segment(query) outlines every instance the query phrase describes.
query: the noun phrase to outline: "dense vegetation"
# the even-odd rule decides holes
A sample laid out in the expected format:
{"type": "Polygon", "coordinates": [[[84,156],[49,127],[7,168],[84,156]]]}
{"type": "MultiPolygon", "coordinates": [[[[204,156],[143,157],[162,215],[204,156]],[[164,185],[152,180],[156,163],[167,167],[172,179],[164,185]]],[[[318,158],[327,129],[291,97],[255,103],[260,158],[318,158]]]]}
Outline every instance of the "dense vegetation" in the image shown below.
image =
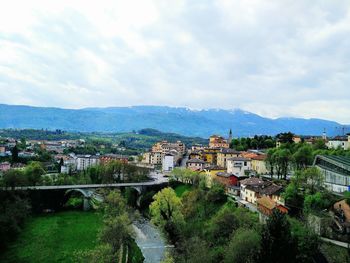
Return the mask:
{"type": "Polygon", "coordinates": [[[47,174],[40,162],[31,162],[23,169],[11,169],[5,172],[0,180],[0,186],[10,187],[13,188],[17,186],[54,185],[88,184],[90,183],[97,184],[103,183],[134,182],[144,181],[148,179],[149,171],[148,169],[125,163],[118,161],[112,161],[105,164],[101,164],[90,167],[86,170],[73,175],[67,174],[47,174]]]}
{"type": "Polygon", "coordinates": [[[118,147],[124,147],[128,149],[124,154],[130,153],[135,154],[141,150],[145,150],[151,147],[155,142],[164,140],[173,141],[181,140],[183,142],[187,145],[198,144],[206,144],[208,140],[198,137],[189,137],[173,133],[167,133],[152,129],[142,129],[137,131],[118,133],[112,133],[93,132],[89,133],[75,132],[70,132],[59,130],[51,131],[45,130],[23,129],[0,129],[0,137],[7,138],[7,137],[14,138],[19,140],[23,138],[27,140],[51,140],[74,139],[84,139],[86,142],[86,146],[78,149],[68,149],[78,153],[86,153],[93,154],[98,152],[103,153],[119,153],[118,147]]]}
{"type": "Polygon", "coordinates": [[[267,166],[270,170],[270,175],[277,175],[278,178],[282,178],[286,179],[288,173],[292,170],[302,170],[312,165],[314,159],[316,155],[331,155],[346,156],[350,156],[350,150],[334,149],[327,149],[327,148],[323,140],[318,140],[312,145],[305,143],[292,143],[290,142],[282,143],[279,148],[272,148],[267,151],[267,166]]]}
{"type": "Polygon", "coordinates": [[[9,242],[14,240],[21,231],[26,219],[30,213],[30,204],[24,193],[11,193],[3,191],[0,191],[0,245],[0,252],[5,249],[9,242]]]}
{"type": "Polygon", "coordinates": [[[93,249],[79,252],[75,257],[75,262],[84,262],[99,263],[97,262],[109,263],[116,262],[116,259],[123,258],[127,254],[129,255],[128,262],[133,263],[139,263],[143,261],[143,257],[140,249],[136,246],[133,238],[135,234],[131,224],[134,217],[134,213],[127,205],[126,201],[118,191],[111,191],[105,195],[101,209],[103,216],[103,226],[98,235],[98,244],[93,249]]]}
{"type": "Polygon", "coordinates": [[[319,240],[304,224],[299,221],[291,219],[276,210],[264,226],[260,224],[257,215],[244,208],[237,208],[235,203],[227,200],[222,186],[216,183],[209,189],[203,188],[204,184],[200,183],[191,187],[178,186],[174,185],[175,191],[171,188],[166,188],[156,194],[150,208],[153,222],[160,227],[169,239],[175,245],[175,249],[163,262],[184,262],[188,263],[197,262],[223,262],[227,263],[264,262],[313,262],[313,257],[319,252],[319,240]]]}
{"type": "Polygon", "coordinates": [[[249,149],[266,149],[274,147],[276,143],[275,139],[273,137],[264,135],[260,136],[255,135],[253,138],[248,137],[246,138],[244,137],[236,139],[233,139],[231,143],[230,142],[230,147],[235,149],[238,151],[245,151],[249,149]]]}

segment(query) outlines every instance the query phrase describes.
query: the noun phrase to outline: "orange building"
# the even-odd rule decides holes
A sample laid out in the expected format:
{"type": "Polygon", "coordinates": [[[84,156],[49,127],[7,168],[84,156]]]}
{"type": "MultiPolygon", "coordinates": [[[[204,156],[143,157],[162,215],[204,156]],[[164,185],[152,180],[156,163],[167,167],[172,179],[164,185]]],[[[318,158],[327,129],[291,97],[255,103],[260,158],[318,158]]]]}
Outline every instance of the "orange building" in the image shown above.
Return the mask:
{"type": "Polygon", "coordinates": [[[227,140],[220,136],[216,135],[211,135],[209,139],[209,148],[229,148],[229,144],[227,140]]]}

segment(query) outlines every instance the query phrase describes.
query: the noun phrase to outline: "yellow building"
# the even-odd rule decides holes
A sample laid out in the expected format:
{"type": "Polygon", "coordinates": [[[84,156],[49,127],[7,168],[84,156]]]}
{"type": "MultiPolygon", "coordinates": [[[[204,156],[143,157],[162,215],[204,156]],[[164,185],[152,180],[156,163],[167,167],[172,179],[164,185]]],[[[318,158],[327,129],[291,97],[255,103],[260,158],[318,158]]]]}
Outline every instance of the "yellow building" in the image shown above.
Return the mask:
{"type": "Polygon", "coordinates": [[[241,156],[241,152],[231,149],[222,149],[221,151],[217,153],[217,165],[220,167],[225,168],[227,167],[227,163],[226,163],[228,158],[237,157],[241,156]]]}
{"type": "Polygon", "coordinates": [[[217,153],[215,152],[209,152],[206,151],[202,152],[202,160],[210,164],[215,164],[216,166],[217,160],[217,153]]]}
{"type": "Polygon", "coordinates": [[[205,169],[200,173],[203,174],[206,176],[206,183],[207,187],[211,187],[213,180],[217,177],[217,173],[220,172],[225,172],[225,170],[217,168],[213,169],[205,169]]]}
{"type": "Polygon", "coordinates": [[[270,173],[266,166],[266,155],[258,155],[256,156],[251,158],[252,168],[256,173],[261,175],[270,173]]]}

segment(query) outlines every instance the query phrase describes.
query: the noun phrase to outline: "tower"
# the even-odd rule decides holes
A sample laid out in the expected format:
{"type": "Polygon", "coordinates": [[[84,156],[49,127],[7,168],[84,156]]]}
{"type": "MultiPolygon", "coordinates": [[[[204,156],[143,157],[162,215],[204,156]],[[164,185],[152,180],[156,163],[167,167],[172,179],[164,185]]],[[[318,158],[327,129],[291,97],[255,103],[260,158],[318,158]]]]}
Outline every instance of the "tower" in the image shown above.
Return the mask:
{"type": "Polygon", "coordinates": [[[231,128],[229,132],[228,143],[230,144],[232,140],[232,132],[231,128]]]}
{"type": "Polygon", "coordinates": [[[322,135],[322,138],[325,142],[327,139],[326,130],[325,128],[322,135]]]}

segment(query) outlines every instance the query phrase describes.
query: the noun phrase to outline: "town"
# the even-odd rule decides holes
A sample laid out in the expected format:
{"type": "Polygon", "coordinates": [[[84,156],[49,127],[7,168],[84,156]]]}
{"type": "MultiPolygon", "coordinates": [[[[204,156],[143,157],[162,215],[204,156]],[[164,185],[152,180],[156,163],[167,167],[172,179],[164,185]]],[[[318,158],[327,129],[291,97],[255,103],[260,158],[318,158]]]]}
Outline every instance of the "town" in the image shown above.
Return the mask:
{"type": "MultiPolygon", "coordinates": [[[[97,153],[91,154],[92,141],[84,139],[36,140],[21,138],[0,137],[0,183],[3,190],[20,189],[47,189],[39,187],[57,186],[74,189],[74,185],[105,184],[114,184],[151,182],[165,184],[193,187],[203,184],[206,189],[222,187],[228,201],[257,215],[260,224],[266,224],[275,211],[300,221],[322,240],[342,249],[348,247],[350,228],[350,178],[350,134],[328,138],[325,132],[318,136],[299,136],[289,132],[271,136],[235,137],[231,128],[226,136],[211,135],[206,144],[195,143],[188,145],[179,140],[175,141],[160,140],[138,154],[119,154],[106,151],[106,147],[114,147],[119,152],[129,153],[124,145],[113,145],[99,142],[97,153]]],[[[175,242],[170,231],[170,241],[175,242]]]]}

